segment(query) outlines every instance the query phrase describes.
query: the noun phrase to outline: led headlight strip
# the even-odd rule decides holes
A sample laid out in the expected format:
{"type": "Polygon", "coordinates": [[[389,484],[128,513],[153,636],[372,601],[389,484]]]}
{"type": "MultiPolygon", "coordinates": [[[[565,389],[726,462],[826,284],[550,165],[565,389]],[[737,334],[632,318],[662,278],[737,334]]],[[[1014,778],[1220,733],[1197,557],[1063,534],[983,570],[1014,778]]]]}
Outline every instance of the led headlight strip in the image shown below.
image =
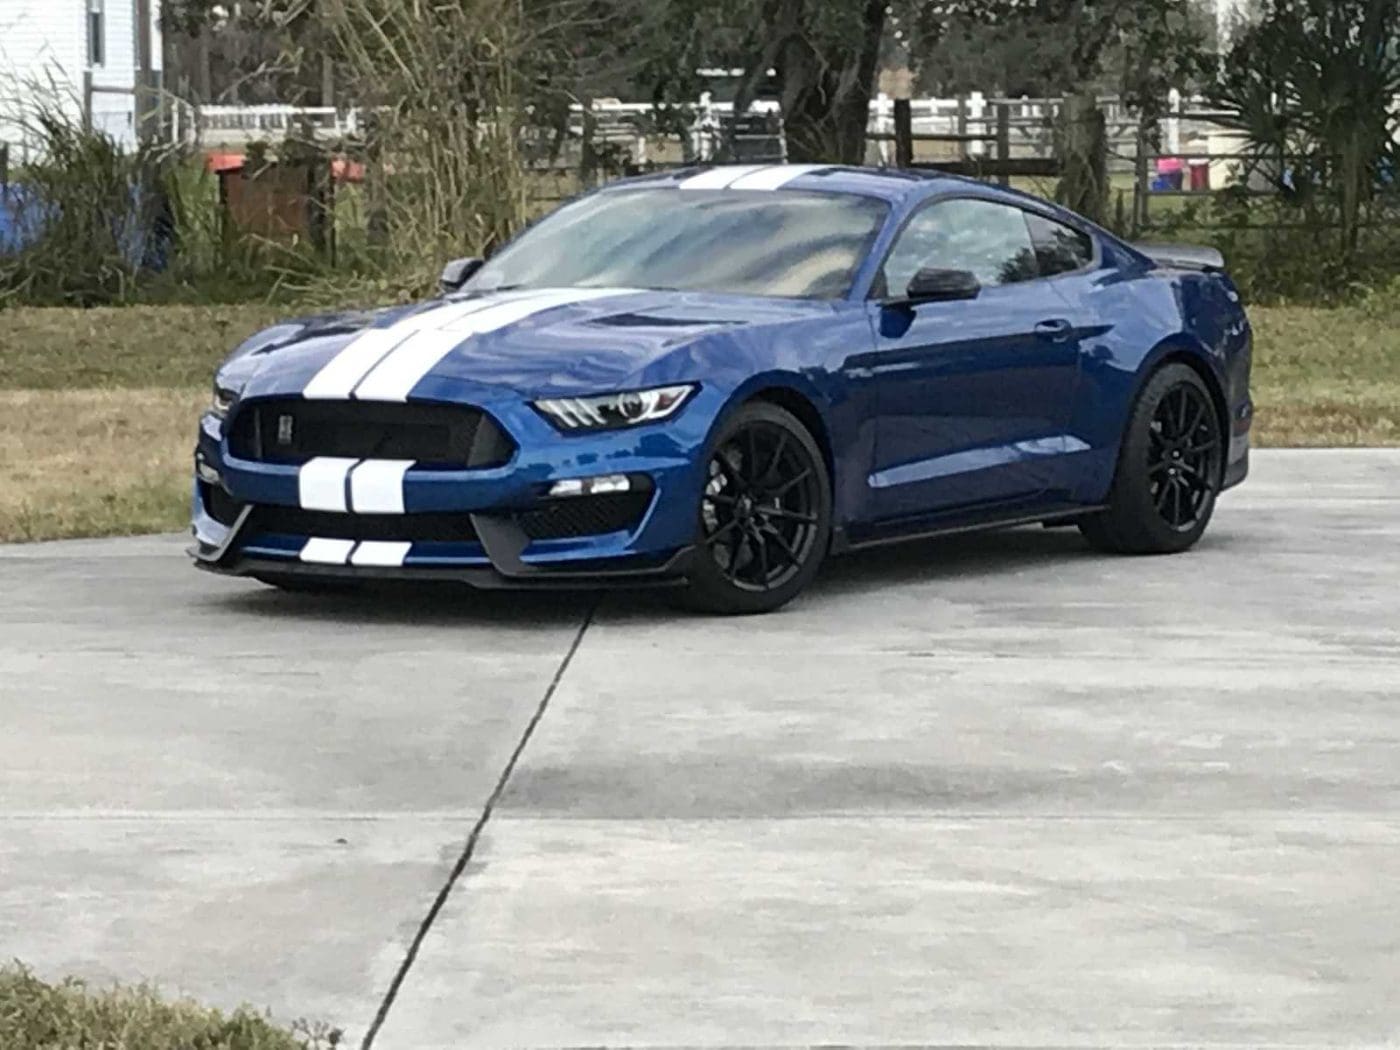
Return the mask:
{"type": "Polygon", "coordinates": [[[562,430],[572,432],[622,428],[665,419],[676,413],[696,388],[695,384],[684,384],[598,396],[546,399],[535,402],[535,407],[562,430]]]}

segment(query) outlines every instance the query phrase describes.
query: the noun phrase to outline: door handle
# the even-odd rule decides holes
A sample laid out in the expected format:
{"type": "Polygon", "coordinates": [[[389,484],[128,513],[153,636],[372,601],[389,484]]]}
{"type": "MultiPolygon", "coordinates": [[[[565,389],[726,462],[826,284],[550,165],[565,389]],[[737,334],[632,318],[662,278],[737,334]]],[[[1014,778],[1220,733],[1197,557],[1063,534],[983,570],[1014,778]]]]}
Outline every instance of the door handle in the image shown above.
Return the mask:
{"type": "Polygon", "coordinates": [[[1035,333],[1041,338],[1056,342],[1063,342],[1069,338],[1073,327],[1070,321],[1063,319],[1050,319],[1038,323],[1035,327],[1035,333]]]}

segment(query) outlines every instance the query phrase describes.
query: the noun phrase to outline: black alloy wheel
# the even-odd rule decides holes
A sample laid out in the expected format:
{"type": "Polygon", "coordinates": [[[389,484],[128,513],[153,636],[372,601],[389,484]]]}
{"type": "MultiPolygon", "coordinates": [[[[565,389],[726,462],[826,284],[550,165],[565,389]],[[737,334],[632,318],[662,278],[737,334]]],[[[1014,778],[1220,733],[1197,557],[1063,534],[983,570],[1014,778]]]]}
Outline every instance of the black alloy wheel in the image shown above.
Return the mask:
{"type": "Polygon", "coordinates": [[[1219,460],[1222,442],[1215,411],[1208,395],[1198,384],[1182,382],[1169,390],[1158,404],[1149,429],[1150,443],[1148,475],[1155,508],[1165,522],[1175,530],[1188,532],[1196,526],[1214,495],[1219,476],[1219,460]]]}
{"type": "Polygon", "coordinates": [[[826,552],[830,531],[831,501],[828,474],[822,454],[808,431],[793,415],[774,405],[758,401],[741,407],[715,443],[706,466],[705,481],[700,498],[698,539],[688,595],[692,604],[711,612],[753,613],[773,610],[792,599],[813,578],[826,552]]]}
{"type": "Polygon", "coordinates": [[[1081,519],[1079,529],[1095,548],[1116,553],[1174,553],[1188,549],[1200,539],[1210,521],[1221,484],[1226,448],[1223,424],[1213,398],[1200,375],[1188,365],[1173,362],[1159,369],[1147,382],[1135,403],[1124,437],[1106,511],[1081,519]]]}

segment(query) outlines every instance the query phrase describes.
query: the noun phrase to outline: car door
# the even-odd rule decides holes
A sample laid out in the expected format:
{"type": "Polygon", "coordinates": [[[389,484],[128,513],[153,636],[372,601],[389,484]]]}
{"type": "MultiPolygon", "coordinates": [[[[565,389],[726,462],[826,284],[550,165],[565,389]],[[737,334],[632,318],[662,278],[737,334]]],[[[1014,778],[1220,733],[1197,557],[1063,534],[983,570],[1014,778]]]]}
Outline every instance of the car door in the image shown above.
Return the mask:
{"type": "Polygon", "coordinates": [[[1078,346],[1069,303],[1042,274],[1024,210],[981,197],[936,200],[915,214],[896,237],[872,292],[871,316],[876,344],[868,372],[874,381],[877,419],[870,497],[877,520],[917,516],[940,510],[1033,499],[1050,488],[1051,478],[1042,460],[1067,428],[1079,365],[1078,346]],[[889,306],[877,300],[902,294],[919,269],[972,272],[982,287],[974,299],[889,306]]]}

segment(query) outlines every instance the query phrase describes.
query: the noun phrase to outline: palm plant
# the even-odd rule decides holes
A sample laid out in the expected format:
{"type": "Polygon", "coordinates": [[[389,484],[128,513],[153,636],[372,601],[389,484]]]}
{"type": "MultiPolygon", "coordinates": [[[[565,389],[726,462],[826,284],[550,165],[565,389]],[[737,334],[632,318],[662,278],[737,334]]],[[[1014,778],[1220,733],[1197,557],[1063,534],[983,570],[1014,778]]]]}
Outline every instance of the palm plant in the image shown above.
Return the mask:
{"type": "Polygon", "coordinates": [[[1262,19],[1239,34],[1211,91],[1214,103],[1234,114],[1228,121],[1246,138],[1251,168],[1268,170],[1285,197],[1301,209],[1309,222],[1338,228],[1342,259],[1354,257],[1368,209],[1375,201],[1378,187],[1394,178],[1396,154],[1394,102],[1400,91],[1400,56],[1396,38],[1400,27],[1400,0],[1267,0],[1262,19]]]}

